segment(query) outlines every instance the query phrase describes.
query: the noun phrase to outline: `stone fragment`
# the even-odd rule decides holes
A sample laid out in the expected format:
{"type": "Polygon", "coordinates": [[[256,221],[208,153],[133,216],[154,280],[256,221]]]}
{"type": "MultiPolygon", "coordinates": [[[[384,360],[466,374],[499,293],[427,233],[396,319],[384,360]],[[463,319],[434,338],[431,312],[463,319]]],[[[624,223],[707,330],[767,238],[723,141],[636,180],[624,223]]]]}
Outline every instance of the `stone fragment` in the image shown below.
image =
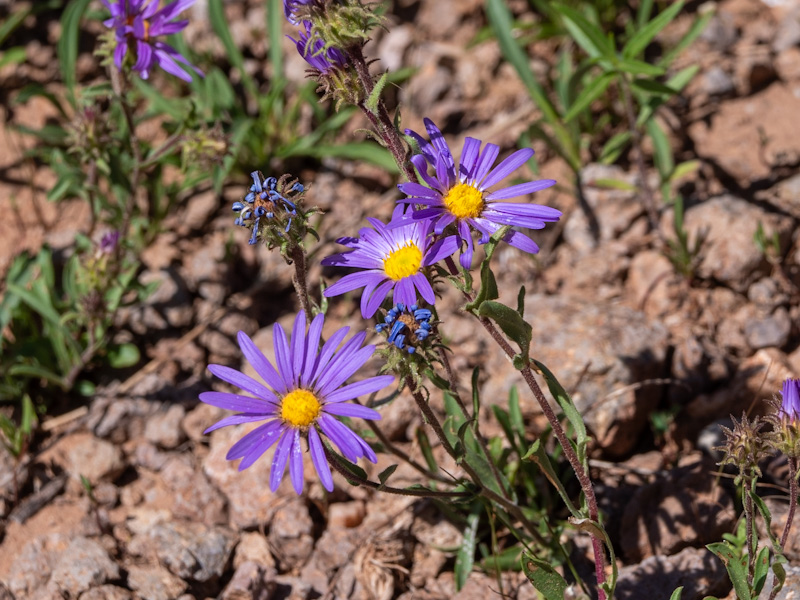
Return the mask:
{"type": "Polygon", "coordinates": [[[677,587],[684,586],[682,597],[685,600],[699,600],[705,596],[723,594],[728,590],[730,585],[724,565],[718,558],[705,548],[687,548],[672,556],[656,556],[648,558],[639,564],[623,567],[620,572],[614,597],[619,600],[640,600],[644,598],[661,598],[672,593],[677,587]]]}
{"type": "Polygon", "coordinates": [[[704,234],[704,240],[700,249],[701,260],[697,271],[701,277],[714,279],[723,283],[735,290],[744,293],[759,272],[767,265],[763,255],[752,241],[760,222],[768,238],[775,232],[784,243],[791,232],[791,221],[767,212],[758,206],[730,195],[714,198],[686,209],[685,224],[691,242],[704,234]]]}
{"type": "Polygon", "coordinates": [[[645,250],[637,253],[631,260],[626,285],[634,302],[635,308],[643,310],[649,318],[662,317],[675,309],[681,287],[679,278],[673,265],[662,252],[651,250],[645,250]]]}
{"type": "Polygon", "coordinates": [[[363,521],[365,514],[365,510],[364,503],[360,501],[351,501],[353,502],[335,503],[330,505],[328,512],[328,528],[350,528],[357,527],[363,521]]]}
{"type": "Polygon", "coordinates": [[[69,473],[70,477],[77,481],[82,476],[86,477],[91,483],[96,484],[105,479],[113,479],[123,471],[124,465],[119,448],[86,432],[72,434],[63,438],[42,454],[42,461],[53,461],[69,473]]]}
{"type": "Polygon", "coordinates": [[[714,469],[714,463],[709,460],[674,469],[665,476],[637,489],[624,510],[620,528],[621,534],[620,544],[624,554],[631,563],[653,556],[674,554],[689,546],[701,546],[721,539],[722,534],[730,530],[736,518],[732,497],[706,473],[714,469]]]}
{"type": "Polygon", "coordinates": [[[142,600],[173,600],[189,587],[185,582],[162,567],[143,567],[132,565],[128,567],[128,584],[142,600]]]}
{"type": "Polygon", "coordinates": [[[184,433],[181,427],[181,422],[185,415],[185,411],[184,407],[178,404],[174,404],[168,407],[166,411],[157,413],[149,418],[145,427],[145,438],[149,441],[163,448],[170,449],[177,447],[184,439],[184,433]]]}
{"type": "Polygon", "coordinates": [[[149,556],[155,553],[161,564],[182,579],[203,583],[217,580],[224,571],[236,541],[236,535],[229,530],[221,527],[208,527],[200,523],[172,522],[154,525],[146,534],[134,537],[129,544],[129,551],[136,556],[149,556]]]}
{"type": "Polygon", "coordinates": [[[788,312],[784,307],[779,307],[774,313],[761,316],[747,321],[744,326],[744,332],[747,342],[752,349],[759,349],[769,347],[774,347],[781,348],[787,344],[791,331],[791,320],[788,312]]]}
{"type": "Polygon", "coordinates": [[[719,11],[714,16],[700,35],[700,39],[706,42],[717,50],[724,51],[734,44],[740,38],[737,29],[733,16],[728,11],[719,11]]]}
{"type": "Polygon", "coordinates": [[[191,458],[181,456],[170,459],[162,469],[163,482],[170,488],[173,500],[172,511],[174,515],[209,525],[214,524],[226,524],[228,519],[225,500],[218,490],[211,484],[201,471],[195,469],[191,463],[191,458]]]}
{"type": "Polygon", "coordinates": [[[270,600],[274,598],[277,587],[274,569],[269,569],[255,562],[244,562],[239,566],[228,584],[219,596],[220,600],[270,600]]]}
{"type": "Polygon", "coordinates": [[[16,600],[14,595],[2,581],[0,581],[0,600],[16,600]]]}
{"type": "Polygon", "coordinates": [[[46,584],[60,556],[70,544],[70,537],[60,534],[46,534],[35,538],[26,544],[16,557],[11,565],[8,586],[12,593],[19,598],[27,598],[32,596],[34,591],[46,584]]]}
{"type": "Polygon", "coordinates": [[[260,532],[243,532],[239,542],[236,547],[233,564],[235,569],[245,562],[256,563],[265,567],[275,567],[275,561],[270,551],[267,540],[260,532]]]}
{"type": "Polygon", "coordinates": [[[210,439],[203,432],[209,427],[222,418],[227,413],[221,409],[204,403],[200,403],[186,414],[181,423],[182,428],[188,438],[195,442],[203,442],[207,443],[210,439]]]}
{"type": "Polygon", "coordinates": [[[119,577],[119,570],[116,564],[112,561],[104,547],[96,541],[85,537],[79,537],[72,540],[64,552],[59,558],[52,572],[51,581],[64,593],[71,597],[75,597],[92,587],[100,585],[119,577]]]}
{"type": "Polygon", "coordinates": [[[723,69],[719,65],[714,65],[709,70],[702,74],[702,79],[701,84],[703,91],[712,96],[726,95],[734,91],[735,87],[732,77],[723,69]]]}
{"type": "Polygon", "coordinates": [[[308,559],[314,547],[314,539],[312,535],[313,525],[307,506],[301,498],[293,498],[277,510],[272,519],[269,540],[275,551],[276,557],[282,571],[294,569],[303,565],[308,559]]]}
{"type": "Polygon", "coordinates": [[[133,594],[127,589],[111,585],[100,585],[102,586],[95,587],[83,593],[79,596],[78,600],[133,600],[133,594]]]}

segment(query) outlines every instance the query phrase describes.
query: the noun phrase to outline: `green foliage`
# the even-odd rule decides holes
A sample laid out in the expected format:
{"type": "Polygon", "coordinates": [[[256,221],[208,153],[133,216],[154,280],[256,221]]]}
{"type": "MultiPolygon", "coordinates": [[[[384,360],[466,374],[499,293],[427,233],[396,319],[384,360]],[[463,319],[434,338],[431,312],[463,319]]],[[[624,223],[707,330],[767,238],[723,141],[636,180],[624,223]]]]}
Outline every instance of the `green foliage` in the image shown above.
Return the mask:
{"type": "Polygon", "coordinates": [[[568,585],[566,581],[553,567],[549,562],[542,560],[527,553],[522,556],[521,562],[524,573],[534,587],[542,596],[546,600],[563,600],[568,585]]]}

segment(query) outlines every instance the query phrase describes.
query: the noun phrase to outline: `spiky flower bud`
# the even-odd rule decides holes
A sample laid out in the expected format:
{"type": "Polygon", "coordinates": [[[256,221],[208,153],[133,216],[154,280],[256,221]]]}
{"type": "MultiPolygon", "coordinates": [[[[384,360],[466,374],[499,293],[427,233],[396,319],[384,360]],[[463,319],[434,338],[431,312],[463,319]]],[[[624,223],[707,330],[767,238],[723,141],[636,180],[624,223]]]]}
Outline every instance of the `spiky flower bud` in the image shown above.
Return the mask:
{"type": "Polygon", "coordinates": [[[721,427],[726,438],[725,444],[714,449],[723,452],[724,458],[718,465],[733,464],[739,469],[739,474],[735,480],[738,485],[743,477],[761,477],[762,474],[758,463],[772,452],[770,436],[760,431],[764,424],[758,417],[751,421],[744,413],[740,422],[730,416],[734,426],[733,430],[723,426],[721,427]]]}

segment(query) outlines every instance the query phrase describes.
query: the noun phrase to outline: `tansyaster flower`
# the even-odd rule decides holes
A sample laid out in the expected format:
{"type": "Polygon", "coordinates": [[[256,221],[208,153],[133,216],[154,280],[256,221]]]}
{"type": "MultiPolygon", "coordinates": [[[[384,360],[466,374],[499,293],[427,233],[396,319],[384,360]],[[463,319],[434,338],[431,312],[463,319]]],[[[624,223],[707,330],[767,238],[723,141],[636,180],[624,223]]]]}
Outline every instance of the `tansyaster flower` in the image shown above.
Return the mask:
{"type": "Polygon", "coordinates": [[[252,171],[251,176],[253,182],[243,202],[237,201],[233,203],[232,208],[238,215],[234,222],[235,225],[252,228],[249,244],[254,245],[258,238],[260,221],[262,217],[273,218],[277,209],[285,210],[290,216],[284,230],[288,232],[291,226],[292,217],[297,215],[297,209],[295,203],[286,196],[290,193],[298,194],[304,192],[304,186],[298,182],[282,194],[278,189],[279,180],[274,177],[265,177],[258,171],[252,171]]]}
{"type": "Polygon", "coordinates": [[[172,75],[189,82],[192,78],[178,63],[189,67],[202,77],[203,73],[186,59],[172,46],[155,38],[179,32],[187,26],[188,20],[173,21],[177,16],[192,5],[195,0],[177,0],[160,9],[158,0],[101,0],[111,13],[111,18],[103,22],[106,26],[115,30],[117,45],[114,52],[114,62],[117,68],[121,69],[129,48],[136,58],[133,68],[144,79],[148,79],[151,70],[155,64],[172,75]]]}
{"type": "Polygon", "coordinates": [[[111,254],[116,248],[121,236],[120,232],[117,229],[104,233],[99,243],[98,248],[101,254],[111,254]]]}
{"type": "MultiPolygon", "coordinates": [[[[547,222],[557,222],[562,212],[543,205],[499,202],[549,188],[557,182],[549,179],[528,182],[489,192],[488,189],[499,183],[534,155],[533,149],[519,149],[493,168],[500,150],[496,144],[487,143],[481,152],[481,141],[470,137],[466,137],[457,171],[453,156],[441,132],[431,120],[425,118],[424,122],[430,138],[430,143],[414,131],[406,130],[406,134],[412,137],[419,143],[421,153],[410,159],[429,188],[411,181],[397,185],[408,197],[398,202],[410,205],[424,205],[422,209],[414,208],[410,218],[417,220],[432,220],[435,224],[434,232],[438,235],[451,223],[456,223],[459,240],[466,243],[466,250],[461,254],[460,263],[466,269],[471,267],[473,248],[470,226],[481,234],[480,244],[487,243],[491,235],[504,225],[535,229],[542,229],[547,222]],[[427,173],[429,164],[435,170],[432,176],[427,173]]],[[[539,247],[525,234],[512,230],[506,234],[504,241],[526,252],[537,254],[539,247]]]]}
{"type": "Polygon", "coordinates": [[[381,416],[372,408],[345,402],[380,390],[395,381],[391,375],[375,376],[344,386],[346,381],[359,370],[374,352],[374,346],[362,346],[367,332],[356,333],[337,350],[350,328],[340,328],[318,349],[325,316],[317,315],[305,333],[305,314],[301,311],[296,317],[290,339],[279,324],[274,324],[274,345],[276,369],[245,333],[239,331],[238,338],[243,354],[267,385],[255,380],[232,368],[211,364],[208,368],[214,375],[252,395],[218,392],[204,392],[198,397],[205,403],[239,413],[223,419],[207,429],[205,433],[227,426],[260,421],[266,422],[247,434],[232,446],[226,456],[228,460],[242,459],[239,470],[248,468],[271,447],[277,444],[270,472],[270,488],[273,492],[279,487],[288,461],[291,481],[298,495],[303,489],[303,439],[306,439],[312,462],[325,489],[332,492],[333,480],[320,435],[324,435],[333,442],[347,459],[354,462],[363,456],[375,463],[377,459],[369,445],[339,420],[338,416],[377,420],[381,416]]]}
{"type": "Polygon", "coordinates": [[[793,379],[789,378],[784,381],[782,389],[782,395],[781,412],[788,416],[791,420],[800,421],[800,379],[793,379]]]}
{"type": "Polygon", "coordinates": [[[311,39],[311,25],[307,20],[304,24],[305,32],[301,31],[297,40],[287,35],[296,45],[297,49],[300,54],[312,68],[323,73],[327,73],[333,69],[343,67],[347,64],[347,55],[340,50],[332,47],[325,50],[325,43],[319,38],[311,39]]]}
{"type": "MultiPolygon", "coordinates": [[[[324,291],[326,297],[336,296],[363,287],[361,302],[361,311],[364,318],[372,317],[393,288],[393,302],[411,305],[417,302],[417,291],[428,304],[435,304],[435,293],[423,269],[453,254],[458,248],[457,236],[447,236],[435,241],[431,237],[432,223],[407,221],[400,226],[386,225],[374,218],[367,218],[373,229],[363,228],[359,231],[360,238],[341,238],[336,241],[352,250],[324,258],[321,264],[364,269],[347,275],[324,291]]],[[[402,217],[402,206],[395,210],[393,222],[402,217]]]]}
{"type": "Polygon", "coordinates": [[[388,311],[383,323],[376,324],[376,331],[380,333],[384,330],[388,330],[387,341],[401,350],[406,349],[409,354],[416,353],[417,345],[423,342],[430,335],[432,327],[430,321],[432,314],[429,309],[421,308],[414,304],[408,307],[400,302],[388,311]]]}

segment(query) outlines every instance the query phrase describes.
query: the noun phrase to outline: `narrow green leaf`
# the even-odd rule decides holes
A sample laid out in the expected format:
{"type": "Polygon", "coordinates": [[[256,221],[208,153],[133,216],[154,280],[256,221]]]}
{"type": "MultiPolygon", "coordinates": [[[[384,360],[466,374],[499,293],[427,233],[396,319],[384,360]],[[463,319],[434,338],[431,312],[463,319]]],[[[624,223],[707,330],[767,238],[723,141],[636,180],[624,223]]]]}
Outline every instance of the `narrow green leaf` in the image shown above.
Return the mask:
{"type": "Polygon", "coordinates": [[[555,4],[554,8],[559,12],[566,28],[576,43],[582,47],[591,58],[617,59],[615,49],[603,32],[596,24],[592,23],[576,10],[565,5],[555,4]]]}
{"type": "Polygon", "coordinates": [[[394,473],[398,466],[397,464],[390,466],[378,474],[378,478],[381,484],[385,485],[390,476],[394,473]]]}
{"type": "Polygon", "coordinates": [[[653,143],[654,151],[654,161],[658,170],[662,180],[668,180],[672,174],[674,167],[674,163],[672,150],[666,135],[657,122],[653,118],[646,123],[646,130],[653,143]]]}
{"type": "Polygon", "coordinates": [[[0,68],[10,64],[14,64],[18,65],[22,63],[26,60],[26,49],[22,46],[18,46],[7,49],[0,54],[0,68]]]}
{"type": "Polygon", "coordinates": [[[625,45],[622,50],[622,55],[627,58],[634,58],[642,54],[651,41],[674,19],[683,7],[684,2],[681,0],[670,6],[655,18],[642,27],[639,28],[636,33],[625,45]]]}
{"type": "Polygon", "coordinates": [[[473,415],[472,415],[476,425],[479,417],[480,407],[480,392],[479,383],[480,367],[476,366],[473,370],[471,379],[472,391],[473,415]]]}
{"type": "Polygon", "coordinates": [[[504,432],[512,447],[512,448],[517,449],[517,443],[515,435],[508,412],[496,405],[492,405],[491,408],[494,415],[504,432]]]}
{"type": "Polygon", "coordinates": [[[355,161],[365,161],[380,167],[392,174],[397,174],[399,170],[390,152],[384,148],[372,142],[354,142],[334,145],[321,144],[298,151],[288,152],[283,156],[308,156],[319,158],[337,157],[355,161]]]}
{"type": "Polygon", "coordinates": [[[670,600],[681,600],[682,592],[684,588],[682,586],[674,590],[670,597],[670,600]]]}
{"type": "Polygon", "coordinates": [[[714,15],[714,11],[710,10],[701,17],[693,22],[688,32],[681,39],[676,46],[671,49],[659,60],[659,64],[666,66],[670,65],[680,53],[688,47],[704,30],[714,15]]]}
{"type": "Polygon", "coordinates": [[[584,88],[568,111],[564,117],[564,122],[569,122],[588,109],[592,102],[601,96],[607,89],[610,84],[618,75],[612,72],[607,72],[595,78],[584,88]]]}
{"type": "Polygon", "coordinates": [[[463,533],[463,540],[456,556],[454,569],[456,590],[459,591],[464,587],[469,576],[473,569],[475,553],[477,542],[477,534],[480,518],[484,510],[481,502],[476,501],[472,504],[463,533]]]}
{"type": "Polygon", "coordinates": [[[524,285],[520,287],[517,298],[517,312],[519,313],[520,317],[524,318],[524,311],[525,305],[524,307],[526,293],[526,289],[524,285]]]}
{"type": "Polygon", "coordinates": [[[56,312],[48,298],[47,301],[29,290],[22,288],[15,284],[9,283],[7,287],[7,292],[15,295],[43,318],[55,327],[61,328],[60,315],[56,312]]]}
{"type": "Polygon", "coordinates": [[[763,588],[770,569],[770,548],[765,546],[758,552],[755,563],[753,581],[753,592],[757,599],[763,588]]]}
{"type": "Polygon", "coordinates": [[[649,63],[633,59],[625,58],[621,58],[617,60],[615,65],[618,70],[633,75],[639,75],[660,76],[664,75],[666,71],[664,67],[653,65],[649,63]]]}
{"type": "Polygon", "coordinates": [[[33,403],[29,395],[25,394],[22,400],[22,411],[20,429],[25,436],[30,435],[36,422],[36,415],[33,403]]]}
{"type": "Polygon", "coordinates": [[[61,30],[60,37],[57,43],[57,50],[63,82],[67,90],[67,96],[70,103],[75,106],[76,65],[78,53],[78,41],[80,34],[80,22],[90,0],[71,0],[64,10],[61,20],[61,30]]]}
{"type": "Polygon", "coordinates": [[[67,389],[66,383],[62,377],[52,371],[37,365],[16,364],[10,367],[7,372],[11,377],[21,376],[44,379],[56,385],[65,390],[67,389]]]}
{"type": "Polygon", "coordinates": [[[506,335],[519,345],[521,351],[524,357],[527,357],[532,336],[532,327],[521,317],[517,311],[497,301],[486,301],[480,304],[478,311],[479,316],[490,318],[497,323],[506,335]]]}
{"type": "Polygon", "coordinates": [[[573,503],[570,497],[556,473],[549,456],[546,452],[539,438],[530,447],[526,453],[522,456],[522,460],[531,460],[537,465],[542,473],[556,490],[564,503],[575,518],[582,518],[583,516],[580,511],[573,503]]]}
{"type": "Polygon", "coordinates": [[[550,563],[535,557],[526,552],[524,552],[521,560],[523,571],[535,589],[543,596],[544,600],[563,600],[568,586],[566,581],[553,567],[550,563]]]}
{"type": "Polygon", "coordinates": [[[516,386],[512,386],[509,392],[509,414],[512,426],[519,437],[520,443],[524,442],[525,436],[525,427],[520,406],[519,394],[516,386]]]}
{"type": "Polygon", "coordinates": [[[604,164],[613,164],[618,158],[631,139],[631,135],[629,131],[625,131],[616,134],[609,139],[602,148],[598,161],[604,164]]]}
{"type": "Polygon", "coordinates": [[[375,84],[373,90],[365,103],[366,108],[373,114],[377,114],[377,109],[381,96],[383,90],[388,80],[388,72],[384,72],[375,84]]]}
{"type": "Polygon", "coordinates": [[[533,360],[533,362],[544,378],[552,395],[559,405],[576,432],[576,440],[579,448],[584,447],[588,439],[586,428],[580,413],[569,395],[561,385],[553,373],[541,362],[533,360]]]}
{"type": "Polygon", "coordinates": [[[267,28],[269,44],[269,55],[272,68],[273,77],[278,78],[282,78],[284,74],[284,63],[281,43],[282,35],[282,28],[284,20],[283,5],[283,0],[268,0],[266,17],[267,19],[267,28]]]}
{"type": "Polygon", "coordinates": [[[688,160],[680,163],[676,165],[670,178],[670,181],[676,181],[685,176],[695,173],[699,168],[701,164],[699,160],[688,160]]]}
{"type": "Polygon", "coordinates": [[[0,45],[1,47],[6,40],[23,22],[32,11],[32,6],[28,5],[22,4],[0,24],[0,45]]]}
{"type": "Polygon", "coordinates": [[[234,41],[227,23],[224,11],[222,0],[207,0],[209,18],[212,28],[222,43],[231,64],[239,70],[240,75],[243,85],[251,95],[255,98],[258,93],[257,88],[251,77],[246,72],[244,66],[244,59],[242,54],[234,41]]]}
{"type": "Polygon", "coordinates": [[[418,427],[416,431],[416,439],[428,467],[432,472],[438,472],[438,465],[433,453],[432,447],[429,439],[423,428],[418,427]]]}

